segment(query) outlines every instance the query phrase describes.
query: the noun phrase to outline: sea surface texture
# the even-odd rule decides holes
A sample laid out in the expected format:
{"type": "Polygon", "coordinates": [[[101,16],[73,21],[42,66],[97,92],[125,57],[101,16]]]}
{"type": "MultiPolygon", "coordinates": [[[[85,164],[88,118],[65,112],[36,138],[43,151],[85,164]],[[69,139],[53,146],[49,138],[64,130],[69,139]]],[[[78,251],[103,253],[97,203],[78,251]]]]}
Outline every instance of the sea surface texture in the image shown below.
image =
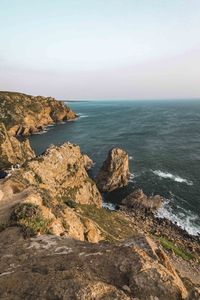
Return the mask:
{"type": "Polygon", "coordinates": [[[94,176],[106,157],[108,150],[113,147],[120,147],[124,149],[129,153],[131,177],[128,188],[122,190],[118,193],[111,195],[110,200],[114,203],[119,202],[121,197],[136,187],[141,187],[148,195],[155,194],[159,194],[165,197],[165,202],[164,207],[157,213],[161,217],[166,217],[179,225],[190,233],[197,235],[200,231],[200,134],[200,101],[187,100],[181,101],[107,101],[81,102],[70,103],[70,107],[76,111],[80,116],[77,120],[48,127],[45,131],[30,137],[31,144],[37,154],[41,154],[50,144],[60,144],[66,141],[69,141],[80,145],[82,152],[86,153],[94,160],[95,164],[92,175],[94,176]]]}

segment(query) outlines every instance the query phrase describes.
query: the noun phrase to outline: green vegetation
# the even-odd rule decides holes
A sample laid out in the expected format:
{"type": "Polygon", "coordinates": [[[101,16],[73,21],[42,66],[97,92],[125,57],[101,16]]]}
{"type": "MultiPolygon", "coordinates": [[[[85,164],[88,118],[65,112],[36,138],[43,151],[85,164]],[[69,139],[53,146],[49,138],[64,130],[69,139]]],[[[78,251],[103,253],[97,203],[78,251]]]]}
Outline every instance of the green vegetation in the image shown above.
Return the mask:
{"type": "Polygon", "coordinates": [[[42,199],[42,204],[48,208],[52,208],[53,206],[53,200],[49,192],[48,191],[48,190],[40,188],[39,190],[38,190],[42,199]]]}
{"type": "Polygon", "coordinates": [[[74,165],[69,163],[67,165],[67,170],[69,174],[71,177],[75,176],[75,175],[77,171],[77,166],[75,163],[74,165]]]}
{"type": "Polygon", "coordinates": [[[124,215],[122,216],[120,212],[113,212],[108,210],[104,208],[97,208],[96,206],[92,205],[84,205],[78,204],[77,212],[80,208],[80,214],[91,219],[98,224],[98,226],[102,229],[105,240],[112,242],[125,239],[134,235],[134,230],[131,223],[128,219],[125,219],[124,215]]]}
{"type": "Polygon", "coordinates": [[[68,187],[70,188],[66,188],[63,193],[62,198],[64,199],[68,199],[75,200],[77,192],[79,191],[79,187],[68,187]]]}
{"type": "Polygon", "coordinates": [[[40,208],[38,205],[31,203],[23,203],[21,204],[17,204],[13,211],[12,212],[10,217],[10,221],[11,225],[16,225],[22,227],[23,232],[26,237],[38,235],[36,234],[41,233],[43,234],[49,232],[49,228],[48,228],[51,223],[51,220],[44,218],[44,217],[40,208]]]}
{"type": "Polygon", "coordinates": [[[163,247],[164,249],[173,251],[176,255],[181,257],[185,260],[190,260],[196,258],[192,254],[187,252],[182,249],[181,249],[176,246],[170,241],[168,240],[164,237],[159,237],[158,239],[163,247]]]}
{"type": "Polygon", "coordinates": [[[77,204],[74,200],[70,199],[64,197],[63,199],[64,205],[65,203],[68,207],[72,208],[76,208],[77,206],[77,204]]]}
{"type": "Polygon", "coordinates": [[[88,177],[84,180],[86,184],[87,182],[92,183],[90,184],[95,185],[95,182],[93,181],[94,180],[89,177],[88,177]]]}
{"type": "Polygon", "coordinates": [[[60,114],[63,114],[63,119],[67,118],[67,114],[65,117],[65,113],[68,113],[68,111],[64,104],[50,97],[46,98],[46,97],[37,96],[35,97],[21,93],[11,92],[0,92],[0,122],[4,123],[7,129],[11,128],[15,125],[24,125],[25,121],[25,117],[29,116],[37,122],[40,114],[43,110],[44,112],[47,107],[49,112],[47,112],[54,121],[59,121],[60,114]]]}
{"type": "Polygon", "coordinates": [[[36,173],[34,174],[36,182],[39,184],[41,184],[43,182],[41,177],[37,174],[36,173]]]}

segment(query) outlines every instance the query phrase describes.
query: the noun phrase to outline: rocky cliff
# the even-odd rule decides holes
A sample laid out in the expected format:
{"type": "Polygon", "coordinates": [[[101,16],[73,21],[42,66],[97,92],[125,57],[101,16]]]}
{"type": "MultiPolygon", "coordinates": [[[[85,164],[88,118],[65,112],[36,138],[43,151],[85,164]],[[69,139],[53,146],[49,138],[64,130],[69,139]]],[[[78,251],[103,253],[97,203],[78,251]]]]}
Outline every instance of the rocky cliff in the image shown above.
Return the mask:
{"type": "Polygon", "coordinates": [[[58,235],[63,234],[67,234],[82,240],[98,241],[100,238],[100,232],[97,226],[88,218],[84,217],[80,206],[78,211],[73,210],[79,205],[92,205],[98,208],[102,207],[102,199],[94,181],[87,175],[88,162],[92,163],[86,156],[81,154],[79,146],[67,143],[59,147],[51,146],[43,155],[26,162],[22,167],[12,172],[10,176],[1,182],[0,189],[0,222],[6,224],[17,224],[22,227],[26,234],[32,235],[49,231],[58,235]],[[38,223],[37,219],[41,220],[38,223]]]}
{"type": "Polygon", "coordinates": [[[105,192],[109,192],[116,189],[127,185],[128,184],[129,176],[129,168],[128,153],[122,149],[118,148],[112,148],[108,153],[108,155],[101,168],[96,178],[96,182],[98,187],[100,191],[105,192]]]}
{"type": "Polygon", "coordinates": [[[158,196],[147,197],[140,188],[135,190],[122,201],[118,211],[110,211],[102,207],[102,197],[97,187],[105,193],[127,185],[129,177],[128,155],[124,150],[117,148],[111,149],[97,177],[97,186],[87,173],[94,163],[86,154],[81,153],[79,146],[67,142],[61,146],[50,146],[43,155],[35,157],[27,141],[21,143],[12,135],[29,134],[40,129],[45,125],[62,120],[75,117],[74,113],[52,98],[35,97],[4,92],[0,94],[3,100],[0,105],[1,118],[0,131],[1,166],[4,168],[20,162],[19,168],[12,169],[8,177],[0,180],[0,299],[11,300],[11,299],[106,300],[114,299],[119,300],[199,300],[200,292],[200,258],[200,247],[199,238],[190,236],[184,231],[166,219],[158,219],[154,213],[162,206],[162,198],[158,196]]]}
{"type": "Polygon", "coordinates": [[[0,122],[4,123],[5,126],[9,134],[14,135],[27,135],[42,130],[43,126],[61,121],[65,121],[70,119],[74,119],[76,115],[69,107],[65,106],[63,102],[57,100],[51,97],[33,96],[20,93],[8,92],[0,92],[0,122]]]}
{"type": "Polygon", "coordinates": [[[0,123],[0,170],[6,169],[11,167],[11,165],[20,164],[24,163],[27,160],[31,159],[35,156],[34,152],[31,148],[28,140],[26,140],[20,143],[16,138],[9,135],[3,123],[0,123]]]}

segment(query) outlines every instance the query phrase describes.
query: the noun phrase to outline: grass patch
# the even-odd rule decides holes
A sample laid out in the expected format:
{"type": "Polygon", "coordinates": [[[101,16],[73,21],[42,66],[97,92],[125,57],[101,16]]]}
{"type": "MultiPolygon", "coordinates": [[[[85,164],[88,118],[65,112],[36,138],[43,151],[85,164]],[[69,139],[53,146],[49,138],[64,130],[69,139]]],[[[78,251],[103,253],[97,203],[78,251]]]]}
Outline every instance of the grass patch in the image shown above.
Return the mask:
{"type": "Polygon", "coordinates": [[[163,237],[159,237],[158,239],[163,247],[164,249],[173,251],[176,255],[181,257],[185,260],[190,260],[195,258],[195,256],[190,253],[187,252],[182,249],[181,249],[176,246],[171,242],[165,238],[163,237]]]}
{"type": "Polygon", "coordinates": [[[80,205],[79,203],[78,207],[80,208],[81,212],[82,215],[91,219],[98,224],[100,228],[102,228],[103,235],[106,240],[112,242],[119,240],[122,240],[129,237],[133,236],[135,233],[133,229],[129,220],[125,218],[125,216],[118,212],[112,212],[104,208],[97,208],[96,206],[92,205],[80,205]]]}
{"type": "Polygon", "coordinates": [[[95,185],[95,184],[94,180],[89,177],[88,177],[86,178],[85,178],[84,182],[87,183],[88,182],[92,184],[90,185],[95,185]]]}
{"type": "Polygon", "coordinates": [[[76,194],[78,193],[79,189],[79,187],[69,187],[65,189],[64,188],[63,195],[61,197],[64,199],[70,199],[74,201],[76,198],[76,194]]]}
{"type": "Polygon", "coordinates": [[[13,211],[12,212],[10,217],[10,221],[12,225],[16,225],[21,227],[23,231],[25,236],[28,237],[37,235],[39,233],[43,234],[49,232],[49,225],[51,224],[51,220],[47,219],[43,217],[42,212],[39,206],[35,204],[29,203],[23,203],[21,204],[17,204],[13,211]]]}
{"type": "Polygon", "coordinates": [[[34,176],[37,183],[40,184],[43,182],[41,177],[37,174],[35,172],[34,176]]]}
{"type": "Polygon", "coordinates": [[[42,204],[48,208],[52,208],[53,206],[53,201],[51,196],[49,192],[47,191],[49,190],[44,189],[40,189],[39,192],[41,196],[42,200],[42,204]]]}

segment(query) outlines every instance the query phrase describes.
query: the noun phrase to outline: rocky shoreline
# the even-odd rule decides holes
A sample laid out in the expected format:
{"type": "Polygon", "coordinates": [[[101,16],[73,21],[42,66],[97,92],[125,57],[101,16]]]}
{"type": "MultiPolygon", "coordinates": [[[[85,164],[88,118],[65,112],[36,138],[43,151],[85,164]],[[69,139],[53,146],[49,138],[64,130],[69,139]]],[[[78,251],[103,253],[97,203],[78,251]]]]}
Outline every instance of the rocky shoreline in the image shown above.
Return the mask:
{"type": "Polygon", "coordinates": [[[35,132],[42,131],[45,126],[56,123],[61,121],[65,121],[77,118],[77,116],[69,107],[64,104],[64,102],[58,101],[53,97],[33,96],[20,93],[10,92],[0,92],[0,122],[3,122],[9,134],[12,136],[24,135],[24,136],[35,133],[35,132]]]}
{"type": "Polygon", "coordinates": [[[35,97],[17,93],[0,92],[1,105],[0,148],[1,155],[0,166],[1,171],[18,163],[18,169],[12,169],[9,175],[0,181],[0,248],[2,260],[0,264],[0,299],[115,299],[164,300],[183,299],[194,300],[200,298],[200,237],[192,236],[168,220],[156,218],[156,211],[164,204],[161,196],[146,196],[141,189],[135,190],[122,200],[115,212],[102,207],[103,202],[101,192],[106,192],[109,200],[109,193],[127,185],[129,178],[128,154],[124,150],[117,148],[111,149],[96,178],[92,180],[87,171],[92,168],[93,162],[86,154],[81,153],[80,147],[69,142],[59,146],[50,146],[43,155],[36,156],[30,146],[28,140],[22,143],[17,140],[15,136],[32,134],[47,125],[63,120],[75,119],[76,114],[53,98],[35,97]]]}

